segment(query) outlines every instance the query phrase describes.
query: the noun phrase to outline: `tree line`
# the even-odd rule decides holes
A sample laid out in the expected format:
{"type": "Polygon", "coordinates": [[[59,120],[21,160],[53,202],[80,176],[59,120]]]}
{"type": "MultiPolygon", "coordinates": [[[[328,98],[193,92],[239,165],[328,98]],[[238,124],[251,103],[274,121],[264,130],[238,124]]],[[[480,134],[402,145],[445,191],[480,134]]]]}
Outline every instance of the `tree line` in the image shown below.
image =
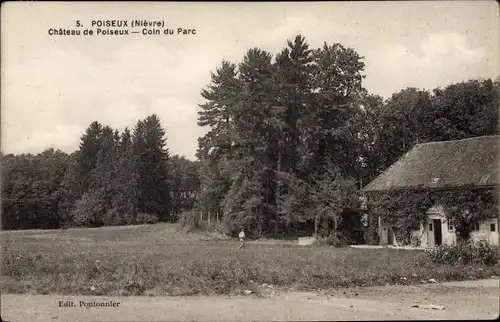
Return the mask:
{"type": "Polygon", "coordinates": [[[121,133],[97,122],[91,124],[81,138],[79,149],[70,155],[50,149],[37,155],[2,155],[2,227],[10,229],[35,228],[55,228],[75,225],[86,226],[118,225],[160,221],[181,221],[199,226],[201,221],[221,224],[226,232],[233,233],[243,227],[253,236],[294,236],[320,232],[326,234],[347,228],[347,223],[360,206],[359,189],[379,174],[417,143],[498,134],[498,103],[499,80],[477,79],[430,90],[406,88],[386,99],[368,92],[363,86],[365,59],[353,49],[334,42],[312,50],[304,37],[300,35],[291,40],[275,55],[259,48],[249,49],[239,62],[223,61],[211,74],[211,83],[200,92],[205,102],[199,106],[198,125],[208,129],[207,134],[199,138],[196,163],[178,156],[170,156],[164,131],[157,116],[153,115],[138,122],[131,133],[127,128],[121,133]]]}
{"type": "Polygon", "coordinates": [[[126,127],[122,133],[96,121],[92,122],[81,137],[79,149],[70,155],[58,150],[49,149],[39,154],[2,155],[2,229],[55,228],[78,226],[91,227],[148,223],[160,221],[176,221],[176,214],[192,208],[199,185],[197,173],[197,163],[175,155],[171,157],[166,146],[165,132],[156,114],[137,122],[132,132],[126,127]]]}
{"type": "Polygon", "coordinates": [[[239,63],[225,61],[212,73],[210,86],[200,92],[207,102],[201,106],[197,124],[210,128],[209,132],[199,140],[200,177],[201,187],[197,212],[223,215],[226,228],[234,232],[243,226],[255,236],[292,236],[321,231],[331,232],[331,224],[339,225],[346,210],[359,212],[360,198],[356,195],[360,188],[373,179],[417,143],[498,134],[498,80],[472,80],[429,91],[408,87],[386,99],[369,93],[363,86],[365,63],[357,52],[338,43],[311,49],[304,37],[298,35],[275,55],[258,48],[250,49],[239,63]]]}

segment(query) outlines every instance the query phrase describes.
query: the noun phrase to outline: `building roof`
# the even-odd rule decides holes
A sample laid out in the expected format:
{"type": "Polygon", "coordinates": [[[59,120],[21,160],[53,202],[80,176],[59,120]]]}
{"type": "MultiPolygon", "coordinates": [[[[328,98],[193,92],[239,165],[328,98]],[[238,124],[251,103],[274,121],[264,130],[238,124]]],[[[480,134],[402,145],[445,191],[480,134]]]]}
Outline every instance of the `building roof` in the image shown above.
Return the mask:
{"type": "Polygon", "coordinates": [[[473,138],[458,140],[433,142],[418,144],[362,189],[363,192],[378,191],[384,191],[402,188],[420,187],[433,188],[447,188],[468,185],[487,186],[498,185],[499,165],[499,136],[483,136],[473,138]]]}

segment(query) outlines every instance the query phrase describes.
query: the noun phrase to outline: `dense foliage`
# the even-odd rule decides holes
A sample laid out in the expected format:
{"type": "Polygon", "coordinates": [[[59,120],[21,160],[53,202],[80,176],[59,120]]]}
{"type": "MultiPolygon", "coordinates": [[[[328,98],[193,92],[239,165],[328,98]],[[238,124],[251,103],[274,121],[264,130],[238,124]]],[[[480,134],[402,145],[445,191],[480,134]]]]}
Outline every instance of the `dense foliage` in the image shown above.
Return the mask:
{"type": "MultiPolygon", "coordinates": [[[[311,48],[304,37],[298,35],[275,55],[259,48],[249,49],[239,63],[224,61],[211,74],[211,83],[200,92],[205,102],[199,106],[198,124],[209,131],[198,139],[197,162],[170,155],[164,130],[155,114],[139,121],[133,130],[120,132],[94,121],[82,135],[79,149],[70,155],[60,151],[48,150],[36,155],[2,155],[2,225],[3,229],[55,228],[74,225],[90,226],[117,225],[159,221],[177,221],[182,212],[182,222],[199,226],[222,225],[228,233],[235,233],[244,226],[250,236],[293,236],[360,231],[359,189],[373,179],[417,143],[498,134],[499,80],[471,80],[428,91],[414,88],[403,89],[386,100],[371,94],[363,86],[365,59],[354,50],[338,43],[324,44],[319,48],[311,48]]],[[[370,206],[373,211],[383,214],[402,230],[398,234],[403,235],[434,201],[425,191],[392,192],[370,206]]],[[[452,216],[458,218],[477,200],[486,203],[464,192],[458,197],[444,195],[440,197],[452,216]]],[[[365,239],[376,240],[376,236],[365,232],[365,239]]],[[[464,234],[468,224],[464,219],[464,234]]]]}
{"type": "Polygon", "coordinates": [[[439,204],[443,206],[447,217],[451,220],[455,227],[457,237],[459,241],[464,241],[468,240],[474,224],[488,218],[498,218],[499,214],[498,208],[499,202],[498,188],[481,189],[465,186],[458,189],[443,191],[438,194],[439,204]]]}
{"type": "Polygon", "coordinates": [[[477,188],[470,185],[451,189],[434,190],[421,188],[407,189],[400,189],[384,192],[373,192],[368,194],[370,209],[371,213],[381,217],[392,226],[397,239],[403,242],[410,242],[411,229],[418,229],[420,222],[427,222],[426,212],[429,208],[435,205],[443,206],[445,215],[454,225],[458,241],[463,242],[468,240],[474,224],[486,219],[498,217],[498,188],[477,188]]]}
{"type": "Polygon", "coordinates": [[[438,247],[426,250],[426,252],[434,262],[442,264],[453,264],[455,265],[460,264],[465,265],[476,264],[493,266],[492,265],[498,264],[500,257],[500,253],[498,247],[493,247],[486,244],[473,245],[472,243],[461,243],[452,246],[442,245],[438,247]]]}
{"type": "Polygon", "coordinates": [[[137,122],[132,134],[127,128],[121,133],[97,122],[92,122],[82,136],[79,149],[71,155],[50,149],[36,155],[27,154],[17,155],[2,155],[2,229],[54,228],[77,226],[93,227],[147,223],[154,223],[158,221],[173,221],[178,213],[183,209],[192,207],[198,187],[197,170],[197,163],[178,156],[170,157],[166,146],[165,133],[157,116],[153,115],[137,122]]]}
{"type": "Polygon", "coordinates": [[[436,197],[430,190],[424,189],[409,189],[405,188],[383,192],[373,192],[368,194],[368,203],[371,213],[382,218],[387,223],[391,226],[397,240],[410,244],[411,230],[419,228],[420,222],[426,222],[427,218],[426,213],[429,208],[435,205],[436,197]]]}
{"type": "MultiPolygon", "coordinates": [[[[206,101],[200,108],[198,123],[211,129],[199,141],[198,157],[201,163],[200,170],[201,189],[197,209],[203,214],[216,213],[226,224],[228,231],[235,232],[243,226],[255,236],[294,236],[318,231],[319,218],[326,218],[336,226],[342,221],[341,214],[349,209],[359,214],[358,204],[351,201],[356,198],[356,190],[373,179],[417,143],[498,134],[498,80],[472,80],[429,91],[407,88],[395,94],[385,101],[380,97],[368,93],[363,87],[364,69],[363,57],[354,50],[337,43],[330,45],[325,43],[321,48],[311,50],[304,37],[299,35],[274,57],[270,53],[257,48],[250,49],[239,64],[225,61],[212,73],[212,83],[201,92],[206,101]],[[333,190],[332,185],[342,187],[333,190]]],[[[389,198],[394,201],[386,211],[397,214],[393,219],[394,224],[402,227],[400,234],[405,235],[412,222],[421,217],[432,204],[424,192],[407,191],[397,197],[394,191],[389,198]]]]}

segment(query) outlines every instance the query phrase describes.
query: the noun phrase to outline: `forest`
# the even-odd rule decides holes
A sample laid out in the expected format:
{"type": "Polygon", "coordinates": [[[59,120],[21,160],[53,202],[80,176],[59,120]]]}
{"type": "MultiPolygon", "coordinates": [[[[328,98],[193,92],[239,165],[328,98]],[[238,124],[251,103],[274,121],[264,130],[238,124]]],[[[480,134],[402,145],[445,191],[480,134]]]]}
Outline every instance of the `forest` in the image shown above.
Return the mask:
{"type": "Polygon", "coordinates": [[[1,154],[2,229],[45,229],[139,224],[160,222],[178,222],[197,227],[216,226],[231,234],[244,227],[253,236],[286,237],[310,234],[348,220],[350,212],[359,211],[361,201],[359,189],[368,183],[417,143],[458,139],[487,135],[498,135],[499,79],[473,79],[433,89],[406,88],[385,99],[364,89],[365,68],[364,57],[351,48],[335,43],[311,49],[303,35],[284,42],[284,49],[274,54],[258,48],[249,49],[240,62],[223,61],[211,73],[211,82],[201,92],[204,103],[199,106],[198,125],[208,129],[207,134],[199,138],[195,162],[171,153],[161,121],[155,114],[139,120],[133,129],[118,130],[97,121],[92,122],[81,136],[79,148],[70,154],[52,148],[37,154],[1,154]]]}

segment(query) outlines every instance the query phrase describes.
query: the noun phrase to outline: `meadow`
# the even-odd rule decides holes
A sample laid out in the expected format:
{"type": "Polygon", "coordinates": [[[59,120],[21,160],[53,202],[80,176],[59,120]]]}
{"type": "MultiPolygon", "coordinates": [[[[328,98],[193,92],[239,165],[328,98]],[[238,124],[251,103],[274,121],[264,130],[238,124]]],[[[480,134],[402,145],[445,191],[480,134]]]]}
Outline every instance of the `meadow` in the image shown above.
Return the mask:
{"type": "Polygon", "coordinates": [[[2,260],[0,284],[2,293],[58,294],[91,295],[187,295],[238,294],[247,289],[259,294],[260,286],[265,283],[279,289],[318,290],[338,287],[404,284],[417,284],[432,278],[438,281],[462,280],[487,278],[500,272],[498,264],[492,267],[477,265],[453,265],[433,263],[424,252],[412,250],[335,248],[331,247],[302,247],[290,242],[248,242],[246,249],[238,250],[238,241],[212,233],[187,233],[174,224],[158,224],[137,226],[53,230],[1,231],[2,249],[2,260]]]}

